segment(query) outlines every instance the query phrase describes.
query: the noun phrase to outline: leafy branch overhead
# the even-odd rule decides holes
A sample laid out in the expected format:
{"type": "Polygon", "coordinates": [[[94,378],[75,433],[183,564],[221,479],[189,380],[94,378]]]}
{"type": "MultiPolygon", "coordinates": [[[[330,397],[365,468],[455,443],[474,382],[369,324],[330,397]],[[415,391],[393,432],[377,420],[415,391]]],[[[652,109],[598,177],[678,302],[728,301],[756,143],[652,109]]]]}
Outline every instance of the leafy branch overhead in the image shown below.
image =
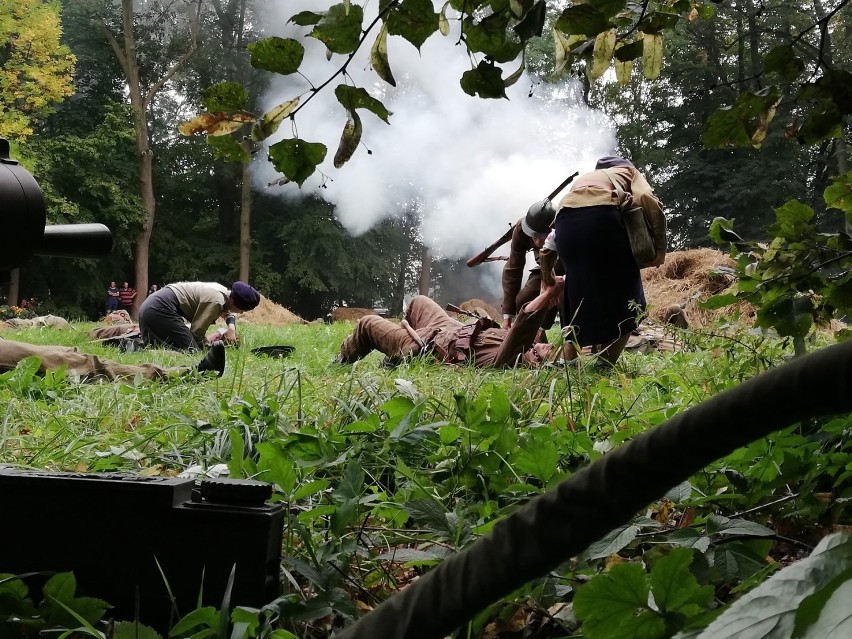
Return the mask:
{"type": "MultiPolygon", "coordinates": [[[[391,113],[378,98],[372,96],[366,88],[354,86],[346,69],[358,51],[370,41],[370,66],[383,83],[397,86],[388,54],[388,37],[400,37],[418,49],[434,35],[451,36],[453,23],[471,67],[458,79],[463,92],[483,98],[506,98],[506,88],[516,82],[525,68],[525,49],[532,40],[543,37],[548,27],[555,46],[551,80],[582,72],[591,81],[611,77],[623,84],[632,80],[635,68],[647,82],[658,79],[663,68],[665,32],[700,19],[713,20],[714,4],[692,0],[648,0],[638,4],[623,0],[578,0],[557,13],[556,3],[543,0],[447,0],[436,5],[432,0],[380,0],[375,18],[366,17],[363,5],[346,0],[323,11],[303,11],[291,16],[287,24],[303,28],[304,34],[298,38],[267,37],[248,46],[253,67],[281,75],[300,74],[311,87],[260,115],[245,114],[241,100],[225,98],[235,92],[231,83],[210,87],[207,112],[180,126],[182,134],[206,133],[211,136],[244,135],[259,143],[274,135],[285,118],[293,121],[294,136],[271,145],[268,158],[287,179],[302,185],[329,153],[324,144],[300,139],[295,130],[296,115],[315,95],[340,78],[334,92],[346,115],[334,164],[339,169],[355,154],[364,131],[358,110],[368,110],[388,124],[391,113]],[[329,76],[318,84],[304,75],[307,37],[323,43],[331,70],[329,76]],[[512,65],[508,72],[501,65],[512,65]]],[[[790,43],[780,44],[766,54],[763,65],[764,87],[756,92],[742,91],[734,103],[711,116],[705,124],[704,141],[706,147],[760,146],[766,137],[779,103],[788,94],[808,107],[800,121],[788,127],[786,134],[808,144],[839,135],[841,120],[852,111],[849,73],[829,67],[820,55],[806,60],[811,51],[795,46],[801,34],[793,35],[790,43]]],[[[216,141],[217,150],[230,160],[248,160],[248,156],[239,144],[216,141]]]]}

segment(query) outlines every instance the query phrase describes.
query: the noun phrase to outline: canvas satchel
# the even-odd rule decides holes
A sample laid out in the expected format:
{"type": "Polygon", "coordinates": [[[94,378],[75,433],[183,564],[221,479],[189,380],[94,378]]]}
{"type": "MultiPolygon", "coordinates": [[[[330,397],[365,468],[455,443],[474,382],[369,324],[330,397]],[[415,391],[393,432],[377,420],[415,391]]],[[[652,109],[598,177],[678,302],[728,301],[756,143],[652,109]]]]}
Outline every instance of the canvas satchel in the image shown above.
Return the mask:
{"type": "Polygon", "coordinates": [[[627,196],[616,180],[607,169],[600,169],[610,180],[616,191],[618,199],[618,206],[621,211],[623,223],[627,233],[633,257],[640,269],[650,266],[656,257],[656,248],[653,233],[650,225],[641,206],[626,204],[627,196]]]}

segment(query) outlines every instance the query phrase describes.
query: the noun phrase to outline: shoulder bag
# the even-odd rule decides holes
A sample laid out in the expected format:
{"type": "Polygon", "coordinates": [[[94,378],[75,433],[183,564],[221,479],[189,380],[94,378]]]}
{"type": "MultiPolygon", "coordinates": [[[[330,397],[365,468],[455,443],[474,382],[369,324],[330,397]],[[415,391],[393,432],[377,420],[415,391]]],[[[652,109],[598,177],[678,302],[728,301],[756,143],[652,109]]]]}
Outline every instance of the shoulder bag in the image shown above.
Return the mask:
{"type": "Polygon", "coordinates": [[[636,205],[626,206],[625,203],[627,199],[625,192],[607,169],[600,169],[610,180],[616,191],[618,199],[618,205],[622,215],[623,223],[627,233],[632,253],[635,260],[640,269],[651,265],[656,256],[656,249],[652,230],[646,218],[645,213],[641,206],[636,205]]]}

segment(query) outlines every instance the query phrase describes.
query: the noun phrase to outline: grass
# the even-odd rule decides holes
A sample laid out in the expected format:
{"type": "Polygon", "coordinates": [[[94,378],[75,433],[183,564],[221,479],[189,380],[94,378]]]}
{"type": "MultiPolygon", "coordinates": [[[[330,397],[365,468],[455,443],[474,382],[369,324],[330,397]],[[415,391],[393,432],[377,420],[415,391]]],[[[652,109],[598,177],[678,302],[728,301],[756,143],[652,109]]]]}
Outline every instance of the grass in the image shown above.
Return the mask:
{"type": "MultiPolygon", "coordinates": [[[[226,464],[232,476],[258,478],[275,484],[275,499],[286,502],[285,567],[308,596],[297,616],[311,621],[311,595],[344,618],[355,615],[352,600],[371,606],[407,582],[419,570],[440,560],[441,552],[465,546],[517,506],[613,448],[679,412],[774,365],[783,363],[791,351],[783,342],[746,331],[682,332],[678,337],[686,347],[678,353],[624,354],[615,369],[604,374],[587,360],[539,369],[494,370],[444,366],[422,357],[390,370],[383,368],[378,352],[351,366],[331,363],[352,324],[338,323],[269,327],[241,325],[242,347],[228,350],[226,374],[220,379],[81,384],[58,375],[39,378],[21,369],[0,376],[0,400],[6,406],[0,427],[0,463],[55,470],[177,474],[190,467],[226,464]],[[381,553],[391,548],[415,548],[435,556],[403,565],[381,553]],[[254,355],[251,347],[291,343],[296,351],[284,360],[254,355]]],[[[718,550],[704,526],[712,515],[734,516],[753,508],[756,521],[795,521],[801,531],[820,521],[848,519],[845,503],[818,504],[790,495],[792,488],[841,477],[849,450],[850,418],[840,418],[816,438],[795,428],[735,453],[698,474],[680,500],[655,504],[658,527],[636,524],[637,535],[615,551],[625,559],[640,557],[689,515],[709,557],[718,550]],[[817,452],[840,455],[831,467],[817,452]]],[[[194,365],[200,356],[155,349],[127,354],[87,339],[88,324],[73,324],[70,330],[29,329],[3,332],[7,339],[62,344],[123,362],[194,365]]],[[[558,593],[541,594],[534,583],[507,606],[535,604],[546,610],[558,593]]],[[[754,577],[755,570],[728,574],[708,573],[719,594],[754,577]]],[[[596,570],[600,561],[585,560],[563,577],[596,570]]]]}

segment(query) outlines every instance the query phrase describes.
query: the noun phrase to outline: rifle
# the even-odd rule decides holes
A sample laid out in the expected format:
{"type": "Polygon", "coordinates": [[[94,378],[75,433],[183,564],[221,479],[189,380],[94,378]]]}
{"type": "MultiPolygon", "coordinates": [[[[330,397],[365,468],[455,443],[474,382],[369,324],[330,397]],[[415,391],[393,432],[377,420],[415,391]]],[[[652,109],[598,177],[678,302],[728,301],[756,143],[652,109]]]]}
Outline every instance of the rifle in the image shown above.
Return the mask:
{"type": "MultiPolygon", "coordinates": [[[[514,228],[512,224],[505,234],[481,252],[466,261],[467,267],[473,267],[485,262],[496,249],[511,239],[514,228]]],[[[555,189],[548,195],[547,200],[551,200],[571,182],[580,172],[575,172],[567,178],[555,189]]]]}
{"type": "Polygon", "coordinates": [[[462,308],[451,303],[447,303],[445,309],[447,311],[454,312],[460,314],[466,315],[473,318],[479,319],[482,317],[475,313],[466,310],[462,308]]]}

